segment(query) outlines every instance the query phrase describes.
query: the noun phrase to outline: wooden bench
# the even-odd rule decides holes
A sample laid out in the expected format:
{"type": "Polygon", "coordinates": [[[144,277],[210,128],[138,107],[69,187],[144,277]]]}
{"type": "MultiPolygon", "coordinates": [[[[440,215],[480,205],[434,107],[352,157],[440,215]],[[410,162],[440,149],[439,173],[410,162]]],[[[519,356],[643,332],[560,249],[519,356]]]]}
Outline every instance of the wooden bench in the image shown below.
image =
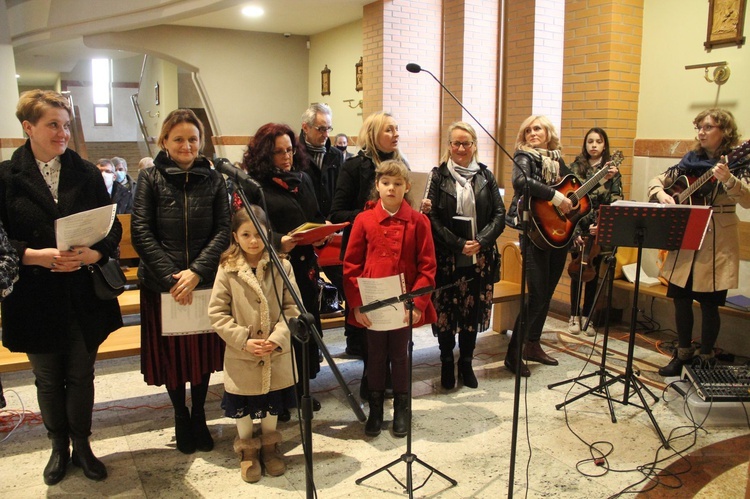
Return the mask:
{"type": "Polygon", "coordinates": [[[515,320],[520,310],[521,278],[521,267],[522,259],[519,244],[515,242],[508,242],[501,247],[501,280],[494,285],[493,294],[493,319],[492,330],[502,332],[513,329],[515,320]]]}
{"type": "MultiPolygon", "coordinates": [[[[632,307],[632,300],[635,284],[623,279],[615,279],[613,282],[613,299],[618,292],[627,294],[627,299],[628,307],[632,307]]],[[[642,296],[652,297],[658,299],[670,299],[666,297],[667,290],[667,286],[663,285],[655,285],[653,286],[639,286],[639,297],[642,296]]],[[[722,306],[719,308],[720,314],[732,317],[738,317],[744,319],[750,319],[750,312],[744,311],[730,307],[722,306]]],[[[693,305],[699,308],[699,303],[694,301],[693,305]]]]}

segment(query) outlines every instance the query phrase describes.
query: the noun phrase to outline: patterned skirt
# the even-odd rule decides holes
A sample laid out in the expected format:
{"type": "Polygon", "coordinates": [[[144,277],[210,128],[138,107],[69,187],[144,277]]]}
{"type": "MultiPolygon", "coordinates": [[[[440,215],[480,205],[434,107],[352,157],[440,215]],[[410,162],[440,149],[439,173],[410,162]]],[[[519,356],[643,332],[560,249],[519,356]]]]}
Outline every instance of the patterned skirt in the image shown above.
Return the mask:
{"type": "Polygon", "coordinates": [[[270,392],[266,394],[249,396],[233,394],[225,391],[222,401],[221,406],[226,417],[237,419],[245,416],[250,415],[252,419],[260,419],[264,417],[268,414],[273,415],[278,415],[287,410],[294,409],[297,405],[294,385],[286,388],[270,392]]]}
{"type": "Polygon", "coordinates": [[[200,384],[204,375],[223,370],[225,344],[217,334],[213,333],[178,336],[161,336],[161,294],[141,287],[140,293],[141,305],[141,371],[147,384],[159,386],[166,385],[167,389],[175,389],[187,383],[200,384]]]}

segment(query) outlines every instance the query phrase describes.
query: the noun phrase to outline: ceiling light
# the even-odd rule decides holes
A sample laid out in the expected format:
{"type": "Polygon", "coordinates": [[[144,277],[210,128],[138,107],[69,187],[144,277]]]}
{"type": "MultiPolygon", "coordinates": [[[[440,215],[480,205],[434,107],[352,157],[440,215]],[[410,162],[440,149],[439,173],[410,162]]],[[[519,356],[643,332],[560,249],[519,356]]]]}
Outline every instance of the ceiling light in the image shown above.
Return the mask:
{"type": "Polygon", "coordinates": [[[244,16],[254,18],[260,17],[264,15],[264,11],[262,7],[256,6],[245,6],[241,11],[244,16]]]}
{"type": "Polygon", "coordinates": [[[17,80],[18,79],[20,78],[20,74],[16,74],[15,76],[17,80]]]}

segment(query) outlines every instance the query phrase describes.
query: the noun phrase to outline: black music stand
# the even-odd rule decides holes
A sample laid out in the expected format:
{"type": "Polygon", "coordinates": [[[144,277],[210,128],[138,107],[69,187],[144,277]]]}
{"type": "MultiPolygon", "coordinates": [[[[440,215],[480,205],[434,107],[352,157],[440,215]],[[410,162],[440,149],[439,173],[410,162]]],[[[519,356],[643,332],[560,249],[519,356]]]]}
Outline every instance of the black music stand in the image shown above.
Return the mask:
{"type": "MultiPolygon", "coordinates": [[[[608,344],[610,315],[614,277],[614,270],[616,259],[616,248],[614,248],[611,255],[606,256],[607,268],[597,289],[594,299],[594,307],[601,296],[601,292],[606,285],[607,287],[607,301],[605,313],[605,325],[603,334],[602,351],[601,359],[598,370],[591,373],[548,385],[548,389],[550,389],[570,383],[577,383],[589,389],[572,398],[560,403],[555,406],[557,410],[587,395],[592,394],[605,398],[608,402],[612,423],[617,422],[607,380],[615,377],[606,370],[606,364],[608,344]],[[599,375],[599,385],[591,387],[579,382],[599,375]]],[[[591,321],[591,316],[587,319],[586,328],[591,321]]]]}
{"type": "MultiPolygon", "coordinates": [[[[429,286],[398,296],[375,302],[362,306],[360,310],[365,312],[392,305],[396,303],[403,302],[409,314],[408,371],[408,396],[407,419],[406,452],[397,459],[356,480],[355,484],[359,485],[364,481],[384,471],[388,473],[396,482],[404,488],[410,499],[414,498],[412,492],[424,486],[434,473],[456,486],[458,482],[418,458],[412,451],[412,405],[413,339],[413,320],[414,298],[433,291],[433,287],[429,286]],[[412,466],[414,462],[419,463],[431,472],[420,486],[413,487],[412,474],[412,466]],[[400,462],[407,463],[406,484],[402,483],[389,469],[400,462]]],[[[437,289],[442,289],[456,285],[451,284],[437,289]]]]}
{"type": "Polygon", "coordinates": [[[682,205],[662,205],[650,203],[626,202],[616,202],[611,205],[601,205],[597,235],[597,243],[604,246],[637,246],[637,258],[631,315],[627,359],[625,373],[614,377],[603,369],[604,373],[599,373],[602,381],[609,376],[609,380],[569,401],[571,402],[589,393],[606,398],[611,402],[634,405],[646,411],[664,447],[668,449],[669,444],[655,419],[643,394],[645,390],[657,403],[658,399],[634,373],[633,364],[635,341],[635,331],[638,309],[637,303],[639,288],[642,253],[643,247],[670,250],[684,249],[695,250],[699,249],[703,241],[711,214],[710,207],[682,205]],[[608,388],[618,382],[624,383],[624,391],[622,400],[613,399],[608,393],[608,388]],[[629,400],[631,387],[640,400],[641,406],[629,400]]]}

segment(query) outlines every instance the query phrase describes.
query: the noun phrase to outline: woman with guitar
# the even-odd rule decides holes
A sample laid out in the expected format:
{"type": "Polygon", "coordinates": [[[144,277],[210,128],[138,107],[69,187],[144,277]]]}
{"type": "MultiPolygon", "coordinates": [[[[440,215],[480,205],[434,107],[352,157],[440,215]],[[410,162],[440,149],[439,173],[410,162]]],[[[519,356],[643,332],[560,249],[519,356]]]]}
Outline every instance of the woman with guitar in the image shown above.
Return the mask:
{"type": "MultiPolygon", "coordinates": [[[[573,202],[561,192],[552,187],[569,171],[562,160],[558,133],[547,117],[531,115],[523,122],[518,132],[512,177],[514,196],[509,215],[512,219],[527,182],[532,203],[534,198],[550,204],[564,217],[573,209],[573,202]]],[[[558,361],[544,352],[540,344],[541,335],[554,291],[565,267],[568,252],[567,244],[560,247],[551,246],[543,247],[535,242],[527,247],[524,253],[527,259],[526,268],[528,299],[527,329],[523,354],[524,360],[537,362],[547,365],[557,365],[558,361]]],[[[516,352],[520,320],[520,313],[516,320],[504,364],[514,374],[528,377],[531,373],[525,364],[517,365],[516,352]]]]}
{"type": "Polygon", "coordinates": [[[736,164],[750,149],[747,142],[736,150],[732,150],[740,141],[734,116],[729,111],[714,108],[699,113],[693,121],[697,134],[697,142],[693,150],[686,154],[678,164],[652,180],[648,187],[648,198],[663,204],[688,203],[712,206],[713,212],[701,249],[697,251],[669,251],[661,273],[669,282],[667,296],[673,299],[678,340],[678,347],[671,361],[659,370],[661,376],[678,376],[681,372],[682,366],[693,361],[695,349],[692,345],[693,318],[692,301],[700,302],[702,317],[699,360],[710,365],[713,357],[713,348],[720,330],[720,318],[718,307],[724,304],[728,290],[738,287],[739,261],[739,247],[738,218],[735,211],[737,203],[744,208],[750,207],[750,169],[747,164],[736,164]],[[682,196],[682,191],[695,193],[690,196],[682,196]]]}
{"type": "MultiPolygon", "coordinates": [[[[604,255],[594,243],[597,229],[598,206],[610,204],[616,200],[623,199],[621,176],[615,161],[611,161],[608,136],[602,128],[595,127],[586,132],[581,153],[570,166],[571,172],[584,182],[593,176],[602,168],[608,168],[608,172],[588,194],[592,210],[579,221],[572,260],[568,268],[571,279],[571,315],[569,321],[569,333],[578,335],[591,314],[598,281],[598,269],[604,255]],[[579,307],[581,291],[585,292],[583,308],[579,307]]],[[[588,336],[595,336],[595,331],[592,326],[583,332],[588,336]]]]}

